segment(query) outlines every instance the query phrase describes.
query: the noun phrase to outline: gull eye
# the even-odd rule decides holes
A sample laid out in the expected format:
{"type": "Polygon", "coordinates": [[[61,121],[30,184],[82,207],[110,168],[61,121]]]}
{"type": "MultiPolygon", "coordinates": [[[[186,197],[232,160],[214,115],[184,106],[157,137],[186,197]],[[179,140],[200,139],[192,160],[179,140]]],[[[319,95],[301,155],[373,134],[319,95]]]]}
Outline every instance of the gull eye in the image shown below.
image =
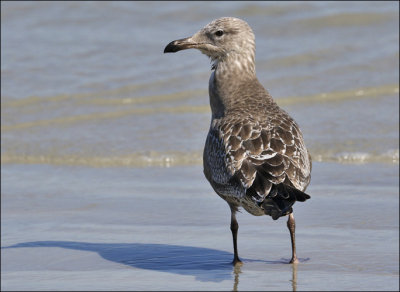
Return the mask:
{"type": "Polygon", "coordinates": [[[219,37],[223,35],[225,33],[221,30],[219,30],[215,32],[215,35],[219,37]]]}

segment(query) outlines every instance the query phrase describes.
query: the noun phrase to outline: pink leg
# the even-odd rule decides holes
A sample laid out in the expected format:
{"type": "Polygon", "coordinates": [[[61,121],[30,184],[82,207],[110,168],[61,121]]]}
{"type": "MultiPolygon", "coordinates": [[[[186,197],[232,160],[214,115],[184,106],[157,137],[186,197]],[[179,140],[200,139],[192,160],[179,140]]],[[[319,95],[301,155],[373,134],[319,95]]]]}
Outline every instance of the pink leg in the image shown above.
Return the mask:
{"type": "Polygon", "coordinates": [[[292,249],[292,257],[290,263],[298,263],[298,260],[296,255],[295,236],[295,221],[293,213],[292,212],[289,216],[287,223],[287,226],[290,232],[291,241],[292,249]]]}

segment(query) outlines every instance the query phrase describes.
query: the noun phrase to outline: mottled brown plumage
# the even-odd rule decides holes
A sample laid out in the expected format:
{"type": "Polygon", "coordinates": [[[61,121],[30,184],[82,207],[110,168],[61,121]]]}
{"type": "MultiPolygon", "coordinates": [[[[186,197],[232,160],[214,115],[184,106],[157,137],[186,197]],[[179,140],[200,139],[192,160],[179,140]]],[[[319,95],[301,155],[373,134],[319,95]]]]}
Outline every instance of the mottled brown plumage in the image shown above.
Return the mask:
{"type": "Polygon", "coordinates": [[[275,220],[282,216],[289,215],[288,225],[292,242],[292,262],[297,262],[295,250],[294,231],[295,225],[292,206],[297,200],[302,202],[310,198],[304,192],[311,179],[311,158],[305,146],[299,126],[285,111],[280,108],[260,83],[255,75],[255,41],[253,32],[246,22],[236,18],[226,17],[215,20],[191,37],[172,42],[166,47],[164,52],[174,52],[189,48],[196,48],[211,58],[213,62],[209,86],[210,103],[212,114],[210,129],[205,144],[203,160],[204,174],[217,194],[228,202],[232,212],[231,221],[235,255],[234,263],[239,263],[236,240],[238,227],[235,214],[240,206],[253,215],[269,215],[275,220]]]}

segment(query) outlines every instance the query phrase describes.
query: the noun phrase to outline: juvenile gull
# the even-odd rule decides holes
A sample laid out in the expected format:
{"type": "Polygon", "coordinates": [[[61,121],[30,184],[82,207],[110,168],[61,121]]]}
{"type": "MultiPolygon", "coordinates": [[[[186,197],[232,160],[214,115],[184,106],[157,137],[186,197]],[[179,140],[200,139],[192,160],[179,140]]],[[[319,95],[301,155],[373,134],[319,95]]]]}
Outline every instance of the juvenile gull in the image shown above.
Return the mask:
{"type": "Polygon", "coordinates": [[[166,46],[164,53],[173,52],[191,48],[198,49],[212,60],[212,72],[209,82],[209,93],[212,115],[210,129],[206,140],[203,157],[204,174],[216,193],[229,204],[231,211],[231,229],[233,238],[234,254],[233,265],[240,263],[237,248],[237,237],[238,225],[235,214],[240,206],[254,216],[269,215],[275,220],[282,216],[288,215],[287,226],[290,232],[292,248],[292,257],[289,263],[297,263],[295,243],[295,222],[292,206],[297,201],[303,202],[311,197],[304,192],[311,180],[311,158],[305,146],[299,126],[285,111],[281,109],[258,81],[255,71],[255,37],[249,25],[241,19],[230,17],[224,17],[213,21],[191,37],[173,41],[166,46]]]}

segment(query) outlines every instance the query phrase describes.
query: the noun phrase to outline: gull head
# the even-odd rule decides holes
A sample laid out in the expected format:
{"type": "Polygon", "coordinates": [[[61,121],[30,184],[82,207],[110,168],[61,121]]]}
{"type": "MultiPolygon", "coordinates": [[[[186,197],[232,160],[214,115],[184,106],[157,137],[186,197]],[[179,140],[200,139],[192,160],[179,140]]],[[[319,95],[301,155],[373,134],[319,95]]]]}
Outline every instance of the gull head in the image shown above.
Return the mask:
{"type": "Polygon", "coordinates": [[[179,52],[177,51],[194,48],[197,49],[211,58],[214,63],[213,67],[231,57],[232,57],[236,60],[244,59],[254,63],[255,51],[255,39],[253,31],[245,21],[234,17],[223,17],[215,20],[208,24],[203,28],[192,36],[170,42],[164,49],[164,53],[179,52]]]}

